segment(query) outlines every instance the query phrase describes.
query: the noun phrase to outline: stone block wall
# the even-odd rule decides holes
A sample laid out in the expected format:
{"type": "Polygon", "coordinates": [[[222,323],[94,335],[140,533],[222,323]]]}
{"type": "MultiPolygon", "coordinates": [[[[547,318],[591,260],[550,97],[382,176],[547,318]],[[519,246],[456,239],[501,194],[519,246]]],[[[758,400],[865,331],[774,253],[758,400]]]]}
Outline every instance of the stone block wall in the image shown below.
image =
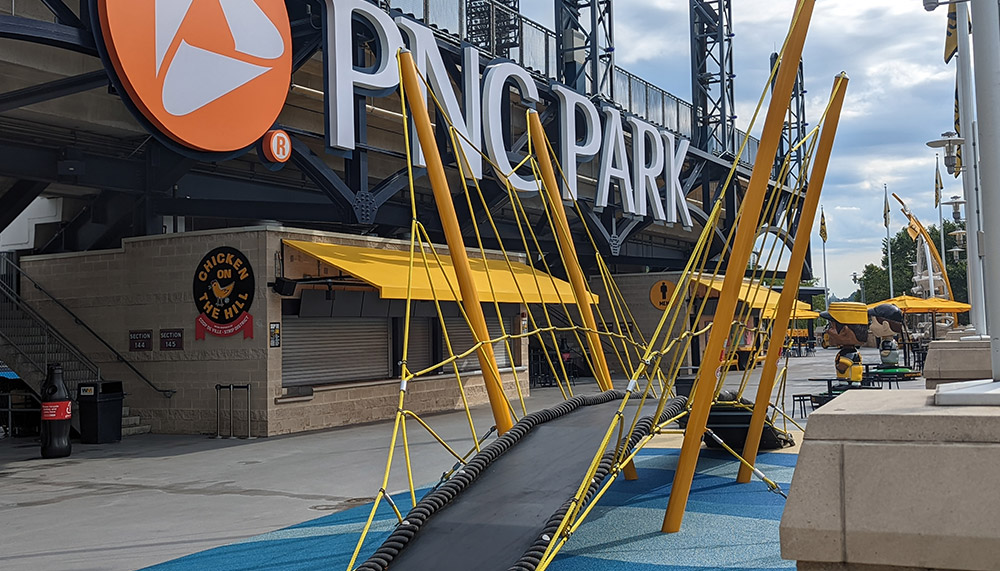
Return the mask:
{"type": "MultiPolygon", "coordinates": [[[[26,273],[79,317],[159,388],[177,391],[170,399],[159,394],[118,360],[115,354],[73,321],[72,317],[29,283],[21,283],[24,298],[100,368],[104,379],[124,382],[127,406],[157,433],[215,434],[217,424],[217,384],[251,385],[251,435],[266,436],[389,419],[395,414],[399,380],[335,384],[315,387],[311,398],[290,396],[282,386],[281,347],[268,347],[268,323],[281,321],[281,298],[267,286],[278,274],[282,238],[380,248],[406,249],[409,242],[275,227],[254,227],[126,239],[119,250],[22,257],[21,264],[26,273]],[[254,299],[249,312],[254,317],[252,339],[240,333],[230,337],[205,336],[204,340],[195,340],[195,320],[201,311],[194,301],[193,282],[201,260],[209,251],[225,245],[241,251],[251,262],[255,279],[254,299]],[[160,351],[159,334],[160,329],[183,329],[183,351],[160,351]],[[129,331],[152,330],[151,351],[129,352],[129,331]]],[[[406,406],[420,414],[462,408],[461,397],[453,377],[447,374],[411,381],[406,406]]],[[[472,406],[488,403],[481,374],[463,374],[467,397],[472,406]]],[[[245,435],[247,418],[246,394],[237,390],[233,400],[233,422],[236,435],[245,435]]],[[[230,417],[228,392],[222,391],[222,434],[228,433],[230,417]]],[[[511,369],[502,374],[508,396],[517,398],[511,369]]],[[[523,393],[529,394],[527,369],[522,366],[517,369],[523,393]]],[[[521,364],[527,364],[527,342],[520,343],[521,364]]]]}
{"type": "MultiPolygon", "coordinates": [[[[620,274],[613,277],[632,317],[625,315],[625,319],[637,331],[634,335],[637,341],[644,337],[649,342],[664,312],[651,302],[651,291],[659,282],[664,280],[676,283],[681,275],[676,272],[664,273],[620,274]]],[[[609,327],[613,328],[615,314],[611,304],[611,298],[608,294],[600,277],[595,277],[590,280],[591,291],[600,296],[599,309],[609,327]]],[[[626,374],[614,353],[606,350],[608,365],[613,374],[621,375],[626,374]]],[[[685,330],[686,324],[679,319],[671,334],[671,338],[678,336],[685,330]]],[[[675,351],[663,358],[662,369],[675,357],[675,351]]],[[[633,367],[638,364],[637,360],[633,357],[633,367]]],[[[619,318],[621,321],[622,313],[619,309],[619,318]]],[[[596,316],[600,327],[600,318],[596,316]]],[[[689,364],[685,358],[684,364],[689,364]]],[[[661,333],[660,344],[663,338],[661,333]]]]}
{"type": "MultiPolygon", "coordinates": [[[[169,399],[148,387],[137,375],[119,362],[115,354],[73,321],[72,317],[29,283],[22,283],[22,295],[100,368],[104,379],[124,382],[127,405],[158,433],[214,433],[216,428],[216,384],[251,384],[252,434],[267,434],[267,299],[274,296],[267,287],[265,236],[264,228],[187,233],[127,239],[120,250],[25,257],[20,262],[26,273],[76,314],[159,388],[178,391],[169,399]],[[193,280],[200,261],[208,252],[221,245],[236,248],[249,258],[255,274],[255,297],[249,312],[254,318],[252,340],[239,333],[230,337],[205,336],[204,340],[195,340],[195,319],[199,313],[193,294],[193,280]],[[183,351],[160,351],[159,334],[160,329],[183,329],[183,351]],[[153,335],[151,351],[129,352],[130,330],[151,330],[153,335]]],[[[238,391],[235,401],[237,433],[246,432],[246,394],[238,391]]],[[[224,398],[223,409],[228,410],[228,398],[224,398]]]]}
{"type": "MultiPolygon", "coordinates": [[[[278,397],[269,404],[268,416],[271,435],[283,434],[392,419],[396,412],[400,384],[398,380],[389,381],[333,385],[325,387],[315,387],[312,395],[305,397],[278,397]]],[[[449,373],[413,380],[408,383],[405,408],[419,415],[444,411],[461,410],[464,406],[454,376],[449,373]]],[[[466,396],[471,407],[489,403],[481,373],[462,374],[466,396]]],[[[513,374],[509,369],[501,374],[505,393],[512,402],[516,402],[517,396],[513,374]]],[[[529,395],[527,370],[519,367],[517,374],[521,389],[525,396],[529,395]]]]}

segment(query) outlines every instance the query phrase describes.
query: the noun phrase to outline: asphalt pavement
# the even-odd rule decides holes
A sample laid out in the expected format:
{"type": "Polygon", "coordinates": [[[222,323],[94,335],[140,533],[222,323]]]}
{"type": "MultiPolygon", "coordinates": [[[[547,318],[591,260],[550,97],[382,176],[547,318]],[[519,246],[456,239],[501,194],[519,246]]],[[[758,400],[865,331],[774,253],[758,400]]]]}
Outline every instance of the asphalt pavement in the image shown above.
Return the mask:
{"type": "MultiPolygon", "coordinates": [[[[117,444],[89,445],[74,443],[70,458],[42,461],[37,440],[16,438],[0,441],[0,570],[121,570],[136,569],[239,541],[372,501],[382,484],[392,424],[384,422],[296,435],[248,440],[150,434],[130,437],[117,444]]],[[[454,464],[454,458],[414,423],[408,424],[414,472],[413,479],[418,486],[432,484],[454,464]]],[[[789,358],[785,410],[791,411],[791,394],[821,392],[826,386],[806,379],[832,375],[835,351],[818,349],[815,355],[789,358]]],[[[464,412],[429,415],[427,422],[457,450],[465,453],[474,443],[464,412]]],[[[537,411],[562,400],[556,388],[533,389],[527,408],[537,411]]],[[[391,478],[385,488],[394,492],[408,488],[402,451],[398,448],[391,478]]],[[[482,435],[492,423],[488,405],[472,411],[477,430],[482,435]]],[[[744,396],[754,398],[760,370],[750,374],[744,396]]],[[[875,349],[862,349],[865,362],[878,362],[875,349]]],[[[900,383],[903,390],[924,388],[922,382],[900,383]]],[[[741,372],[732,371],[728,386],[737,387],[741,372]]],[[[586,391],[587,383],[580,383],[576,391],[586,391]]]]}

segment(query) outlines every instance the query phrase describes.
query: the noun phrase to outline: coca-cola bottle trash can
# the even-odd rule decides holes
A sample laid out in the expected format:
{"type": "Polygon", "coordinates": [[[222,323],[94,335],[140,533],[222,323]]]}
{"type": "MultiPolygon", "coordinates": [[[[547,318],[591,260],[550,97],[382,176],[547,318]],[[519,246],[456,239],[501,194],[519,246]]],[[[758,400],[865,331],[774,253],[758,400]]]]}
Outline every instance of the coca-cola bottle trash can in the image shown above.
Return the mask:
{"type": "Polygon", "coordinates": [[[41,387],[41,454],[43,458],[57,458],[66,457],[71,454],[70,432],[71,428],[72,404],[69,393],[63,381],[63,371],[61,365],[55,364],[48,367],[47,376],[41,387]]]}

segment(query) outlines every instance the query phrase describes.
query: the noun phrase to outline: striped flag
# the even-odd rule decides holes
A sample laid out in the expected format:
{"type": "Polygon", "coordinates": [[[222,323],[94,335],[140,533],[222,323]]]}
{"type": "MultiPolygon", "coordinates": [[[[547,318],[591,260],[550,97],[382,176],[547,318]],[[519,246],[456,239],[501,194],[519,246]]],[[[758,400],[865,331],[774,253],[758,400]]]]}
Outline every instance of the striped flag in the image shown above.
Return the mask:
{"type": "MultiPolygon", "coordinates": [[[[944,59],[945,63],[949,63],[953,57],[957,54],[958,50],[957,39],[957,11],[956,4],[952,3],[949,6],[945,45],[944,52],[944,59]]],[[[971,14],[968,23],[970,34],[972,31],[971,14]]]]}
{"type": "Polygon", "coordinates": [[[949,6],[945,46],[944,51],[944,59],[945,63],[949,63],[956,54],[958,50],[957,39],[957,11],[954,3],[949,6]]]}
{"type": "Polygon", "coordinates": [[[821,212],[821,220],[819,234],[824,243],[826,242],[828,237],[826,224],[825,219],[825,213],[821,212]]]}
{"type": "MultiPolygon", "coordinates": [[[[954,104],[954,129],[956,134],[960,137],[962,136],[960,122],[960,107],[959,102],[958,79],[956,75],[955,101],[954,104]]],[[[964,145],[958,145],[956,151],[956,161],[954,175],[957,179],[961,173],[962,163],[962,152],[964,145]]]]}
{"type": "Polygon", "coordinates": [[[943,189],[943,184],[940,171],[938,163],[936,164],[935,187],[935,208],[939,207],[941,200],[941,192],[943,189]]]}

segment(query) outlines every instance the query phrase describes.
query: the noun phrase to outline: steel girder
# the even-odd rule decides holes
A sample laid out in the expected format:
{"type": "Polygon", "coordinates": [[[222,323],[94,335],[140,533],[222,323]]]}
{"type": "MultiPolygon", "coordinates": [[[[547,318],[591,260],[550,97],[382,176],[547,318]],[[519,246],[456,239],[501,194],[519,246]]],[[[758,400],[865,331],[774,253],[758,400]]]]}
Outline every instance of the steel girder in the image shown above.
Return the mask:
{"type": "MultiPolygon", "coordinates": [[[[238,200],[243,189],[264,188],[251,175],[238,178],[213,174],[214,165],[196,163],[155,145],[129,158],[58,145],[14,145],[0,139],[0,173],[22,179],[44,182],[63,182],[96,189],[147,194],[146,207],[151,213],[166,215],[215,216],[222,210],[235,217],[366,226],[388,236],[409,228],[411,218],[408,205],[392,200],[410,181],[402,170],[374,184],[369,181],[366,144],[348,158],[344,172],[336,171],[299,141],[286,173],[303,175],[293,184],[290,178],[266,186],[275,199],[238,200]],[[232,188],[231,197],[200,197],[187,194],[175,195],[175,187],[190,190],[209,187],[232,188]],[[331,202],[301,201],[301,193],[320,191],[331,202]]],[[[605,215],[573,221],[578,244],[588,243],[583,224],[588,224],[611,264],[644,261],[641,265],[670,267],[687,255],[682,246],[653,248],[635,241],[652,225],[652,219],[636,220],[605,215]]],[[[62,23],[57,24],[0,16],[0,36],[51,45],[90,55],[98,54],[86,20],[75,22],[62,2],[54,0],[48,6],[62,23]]],[[[325,3],[312,0],[286,0],[292,25],[294,65],[296,69],[311,58],[322,43],[321,16],[325,3]]],[[[728,171],[732,157],[717,155],[704,138],[692,149],[682,183],[688,192],[701,184],[706,211],[712,207],[711,190],[723,168],[728,171]]],[[[43,90],[53,97],[66,96],[102,81],[98,74],[67,79],[0,95],[0,105],[17,106],[44,100],[43,90]]],[[[590,32],[607,36],[597,43],[612,45],[610,0],[593,0],[575,4],[576,8],[589,6],[598,23],[591,22],[590,32]]],[[[449,73],[457,77],[461,59],[460,45],[443,39],[439,42],[449,73]]],[[[541,76],[536,81],[547,103],[543,115],[548,129],[553,129],[552,99],[541,76]]],[[[705,27],[699,41],[729,40],[718,31],[728,29],[728,18],[724,27],[705,27]]],[[[506,206],[506,195],[494,183],[489,205],[494,212],[506,206]]],[[[420,215],[434,234],[439,226],[436,217],[422,207],[420,215]]],[[[365,140],[364,108],[359,99],[359,138],[365,140]]],[[[441,142],[443,157],[455,163],[446,140],[441,142]]],[[[733,107],[724,103],[716,115],[725,119],[733,107]]],[[[731,49],[727,47],[719,63],[731,62],[731,49]]],[[[691,0],[702,8],[713,5],[711,0],[691,0]]],[[[611,52],[596,50],[597,59],[603,62],[611,52]]],[[[714,0],[714,4],[728,9],[728,0],[714,0]]],[[[722,120],[721,126],[733,132],[731,123],[722,120]]],[[[730,88],[731,76],[721,74],[730,88]]],[[[701,220],[693,208],[694,219],[701,220]]]]}

